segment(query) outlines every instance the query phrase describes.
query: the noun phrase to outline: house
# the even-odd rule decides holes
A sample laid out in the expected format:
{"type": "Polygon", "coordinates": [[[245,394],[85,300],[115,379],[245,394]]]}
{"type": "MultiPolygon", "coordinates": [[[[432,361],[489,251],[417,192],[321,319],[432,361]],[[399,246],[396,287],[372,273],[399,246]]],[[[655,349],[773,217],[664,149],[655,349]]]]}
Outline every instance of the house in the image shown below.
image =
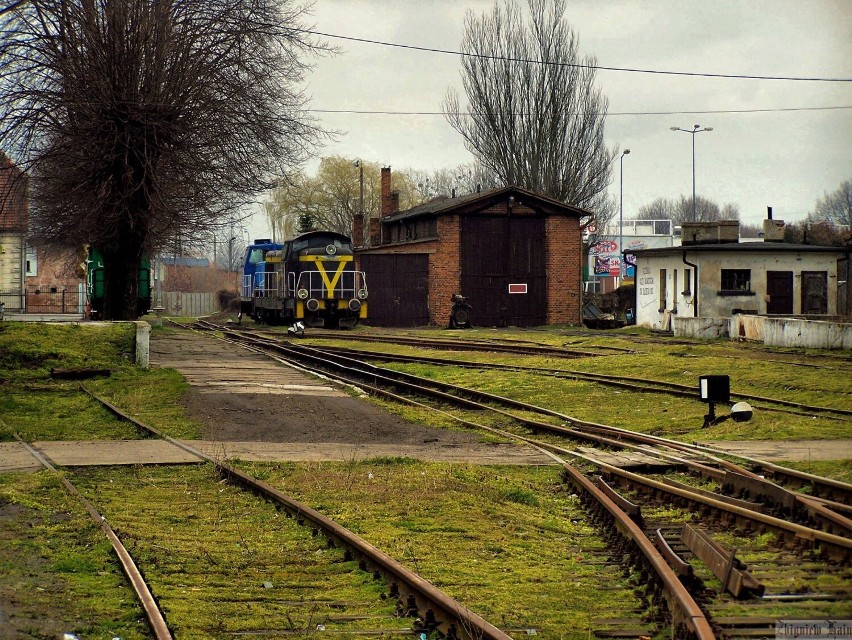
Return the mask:
{"type": "Polygon", "coordinates": [[[26,238],[29,213],[27,193],[28,183],[27,175],[14,165],[15,164],[0,150],[0,303],[4,304],[7,311],[20,311],[24,304],[25,275],[30,272],[28,268],[34,266],[31,255],[27,253],[26,238]]]}
{"type": "Polygon", "coordinates": [[[671,329],[674,318],[725,318],[740,314],[779,316],[806,316],[811,319],[829,319],[848,315],[847,301],[850,248],[783,243],[772,231],[778,221],[766,220],[766,242],[738,242],[738,221],[683,224],[681,246],[632,251],[636,266],[636,320],[639,325],[655,329],[671,329]]]}
{"type": "Polygon", "coordinates": [[[580,219],[592,213],[517,187],[504,187],[451,198],[439,198],[405,211],[398,211],[398,194],[390,192],[390,168],[381,169],[381,217],[367,221],[356,215],[352,234],[361,270],[365,271],[370,297],[370,324],[384,326],[448,325],[453,295],[460,294],[470,299],[472,324],[479,326],[532,326],[581,322],[581,242],[580,219]]]}

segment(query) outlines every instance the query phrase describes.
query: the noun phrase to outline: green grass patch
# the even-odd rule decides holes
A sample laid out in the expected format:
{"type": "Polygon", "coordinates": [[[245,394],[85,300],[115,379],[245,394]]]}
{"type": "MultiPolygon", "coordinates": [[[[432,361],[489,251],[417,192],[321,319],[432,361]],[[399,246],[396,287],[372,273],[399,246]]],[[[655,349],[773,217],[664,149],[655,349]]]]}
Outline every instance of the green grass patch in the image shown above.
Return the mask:
{"type": "Polygon", "coordinates": [[[79,501],[67,493],[52,473],[44,472],[27,474],[9,473],[0,474],[0,589],[9,637],[62,637],[63,633],[72,633],[82,638],[121,638],[131,640],[151,637],[130,585],[126,581],[109,543],[98,525],[92,521],[79,501]]]}
{"type": "Polygon", "coordinates": [[[311,464],[243,464],[251,474],[262,468],[268,481],[353,530],[496,625],[506,629],[535,629],[542,638],[588,638],[590,631],[604,626],[597,619],[623,617],[623,613],[640,605],[620,568],[601,564],[604,547],[595,530],[588,525],[578,497],[560,481],[558,470],[536,467],[485,467],[477,466],[366,460],[359,462],[311,464]]]}
{"type": "Polygon", "coordinates": [[[367,629],[399,629],[410,625],[411,621],[395,617],[395,601],[381,598],[387,586],[359,569],[355,560],[345,560],[342,548],[330,548],[324,539],[252,494],[219,480],[211,465],[99,469],[87,468],[76,473],[74,481],[122,533],[123,541],[142,568],[177,638],[206,638],[261,631],[313,636],[319,624],[335,632],[335,637],[355,637],[346,633],[367,629]]]}

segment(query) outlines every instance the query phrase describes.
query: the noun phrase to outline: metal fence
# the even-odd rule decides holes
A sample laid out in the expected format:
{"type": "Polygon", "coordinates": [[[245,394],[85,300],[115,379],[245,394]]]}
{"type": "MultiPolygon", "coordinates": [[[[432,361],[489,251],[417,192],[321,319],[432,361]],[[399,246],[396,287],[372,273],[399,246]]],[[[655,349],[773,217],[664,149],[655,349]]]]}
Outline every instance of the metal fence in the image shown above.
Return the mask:
{"type": "Polygon", "coordinates": [[[79,287],[28,285],[22,289],[0,291],[0,301],[4,306],[5,313],[56,314],[83,314],[85,309],[85,299],[84,294],[79,287]]]}

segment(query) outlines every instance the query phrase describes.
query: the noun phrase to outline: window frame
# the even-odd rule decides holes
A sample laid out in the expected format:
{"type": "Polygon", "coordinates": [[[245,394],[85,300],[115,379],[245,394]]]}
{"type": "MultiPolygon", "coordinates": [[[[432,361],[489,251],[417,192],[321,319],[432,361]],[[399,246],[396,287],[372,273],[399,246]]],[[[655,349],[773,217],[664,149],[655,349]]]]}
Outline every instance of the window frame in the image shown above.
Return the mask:
{"type": "Polygon", "coordinates": [[[745,296],[756,295],[751,286],[752,282],[751,273],[751,269],[740,268],[734,269],[723,269],[720,269],[720,287],[718,293],[721,296],[745,296]]]}

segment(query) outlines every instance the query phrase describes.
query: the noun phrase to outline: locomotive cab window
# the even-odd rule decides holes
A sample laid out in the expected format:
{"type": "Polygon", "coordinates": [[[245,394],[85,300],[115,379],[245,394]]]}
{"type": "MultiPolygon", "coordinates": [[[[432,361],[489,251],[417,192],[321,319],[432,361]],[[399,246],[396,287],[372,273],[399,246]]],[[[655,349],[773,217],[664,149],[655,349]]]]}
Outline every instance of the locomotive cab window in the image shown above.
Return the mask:
{"type": "Polygon", "coordinates": [[[264,253],[262,249],[251,249],[248,260],[249,264],[254,265],[261,263],[264,259],[264,253]]]}

